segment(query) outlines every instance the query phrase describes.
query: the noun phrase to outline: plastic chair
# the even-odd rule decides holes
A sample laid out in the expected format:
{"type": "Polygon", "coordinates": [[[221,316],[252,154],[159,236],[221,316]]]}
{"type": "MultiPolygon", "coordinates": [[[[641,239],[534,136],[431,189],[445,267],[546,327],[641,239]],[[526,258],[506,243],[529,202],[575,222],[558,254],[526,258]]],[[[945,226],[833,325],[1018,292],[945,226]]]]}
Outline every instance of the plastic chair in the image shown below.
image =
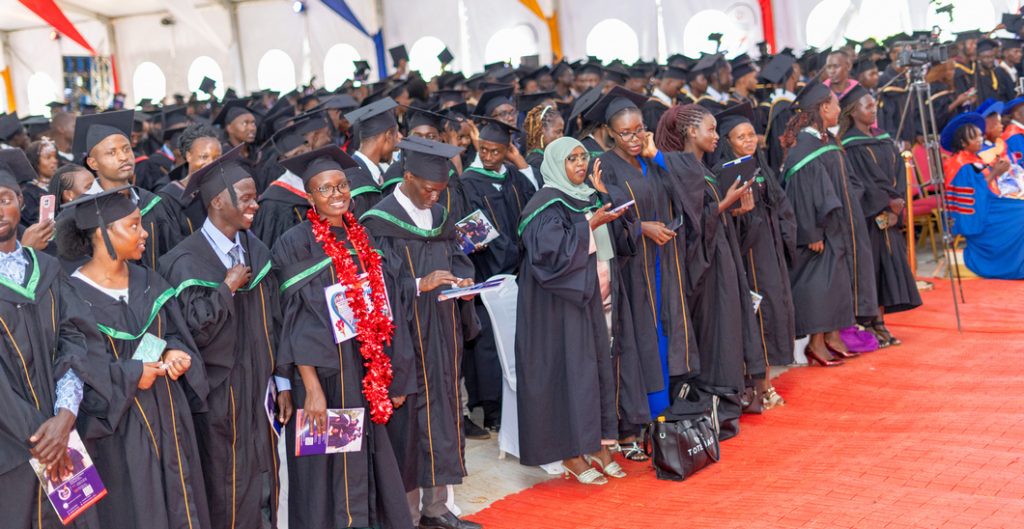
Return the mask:
{"type": "Polygon", "coordinates": [[[518,288],[515,275],[501,274],[488,279],[504,279],[504,284],[501,288],[479,294],[492,323],[498,355],[503,377],[501,428],[498,433],[499,459],[503,459],[506,453],[518,458],[519,452],[517,399],[516,393],[515,344],[518,288]]]}

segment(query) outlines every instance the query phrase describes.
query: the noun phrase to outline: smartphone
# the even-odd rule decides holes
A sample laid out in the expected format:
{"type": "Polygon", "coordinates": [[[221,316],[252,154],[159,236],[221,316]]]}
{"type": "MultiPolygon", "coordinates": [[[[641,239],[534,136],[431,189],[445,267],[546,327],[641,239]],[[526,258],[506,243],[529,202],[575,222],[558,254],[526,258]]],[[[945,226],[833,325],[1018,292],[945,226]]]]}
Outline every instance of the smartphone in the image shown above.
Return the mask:
{"type": "Polygon", "coordinates": [[[610,213],[617,213],[621,211],[626,209],[635,204],[635,200],[631,200],[629,201],[612,209],[611,208],[610,213]]]}
{"type": "Polygon", "coordinates": [[[666,228],[672,231],[676,231],[683,226],[684,222],[683,216],[679,216],[666,226],[666,228]]]}
{"type": "Polygon", "coordinates": [[[55,195],[44,195],[40,197],[39,214],[39,220],[42,221],[53,220],[55,216],[55,195]]]}

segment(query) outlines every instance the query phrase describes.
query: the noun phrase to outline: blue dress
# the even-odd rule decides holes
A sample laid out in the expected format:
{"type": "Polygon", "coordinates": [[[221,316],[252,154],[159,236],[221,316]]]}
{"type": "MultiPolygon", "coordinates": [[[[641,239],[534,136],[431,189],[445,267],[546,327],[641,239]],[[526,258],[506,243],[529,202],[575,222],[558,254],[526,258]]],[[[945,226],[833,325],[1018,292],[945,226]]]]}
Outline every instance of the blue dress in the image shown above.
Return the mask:
{"type": "Polygon", "coordinates": [[[948,204],[952,223],[951,230],[954,235],[963,235],[967,241],[964,257],[965,263],[970,270],[982,277],[1002,279],[1024,279],[1024,200],[1001,197],[992,192],[980,167],[975,164],[966,164],[959,168],[947,189],[948,204]]]}

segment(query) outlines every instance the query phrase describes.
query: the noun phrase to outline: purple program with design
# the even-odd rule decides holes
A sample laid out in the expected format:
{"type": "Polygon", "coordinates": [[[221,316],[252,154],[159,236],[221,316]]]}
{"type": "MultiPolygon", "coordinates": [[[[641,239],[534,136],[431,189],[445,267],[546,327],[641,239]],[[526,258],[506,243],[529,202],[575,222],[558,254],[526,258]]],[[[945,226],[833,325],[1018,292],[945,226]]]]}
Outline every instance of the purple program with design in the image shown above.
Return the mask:
{"type": "Polygon", "coordinates": [[[311,433],[311,425],[306,423],[304,409],[299,409],[296,413],[296,425],[302,425],[296,430],[295,447],[295,456],[323,455],[348,452],[356,452],[361,450],[364,430],[364,411],[361,407],[353,409],[327,409],[327,432],[323,434],[317,434],[311,433]]]}
{"type": "Polygon", "coordinates": [[[70,476],[65,479],[57,481],[50,480],[44,473],[44,468],[33,458],[30,463],[41,482],[54,509],[62,521],[66,525],[105,496],[107,491],[96,469],[77,432],[73,430],[69,438],[68,451],[73,467],[70,476]]]}

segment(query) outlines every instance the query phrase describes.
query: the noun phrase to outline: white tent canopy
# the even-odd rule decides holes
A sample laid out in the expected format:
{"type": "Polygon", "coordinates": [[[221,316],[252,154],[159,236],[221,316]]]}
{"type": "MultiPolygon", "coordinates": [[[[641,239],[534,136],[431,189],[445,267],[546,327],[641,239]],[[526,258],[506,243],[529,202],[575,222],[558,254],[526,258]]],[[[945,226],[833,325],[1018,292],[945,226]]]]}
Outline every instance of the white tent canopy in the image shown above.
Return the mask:
{"type": "MultiPolygon", "coordinates": [[[[317,0],[132,0],[57,0],[57,4],[99,55],[113,55],[121,91],[127,94],[130,105],[145,97],[155,98],[194,91],[204,75],[217,80],[220,91],[229,85],[244,93],[263,87],[287,90],[310,81],[333,88],[352,75],[352,60],[368,60],[376,78],[377,64],[373,41],[317,0]],[[304,12],[296,13],[296,4],[301,2],[304,12]]],[[[728,3],[712,0],[540,0],[546,15],[557,9],[563,54],[572,59],[594,54],[605,60],[665,59],[671,52],[692,55],[715,49],[706,36],[712,32],[724,33],[722,46],[732,54],[755,51],[763,39],[759,0],[738,0],[728,3]]],[[[386,47],[405,43],[411,56],[411,66],[429,76],[439,68],[435,55],[446,45],[457,58],[452,68],[473,73],[486,63],[536,54],[549,61],[551,47],[548,25],[517,0],[346,0],[358,19],[371,34],[382,28],[386,47]]],[[[777,47],[823,47],[842,42],[842,36],[863,39],[940,26],[946,32],[975,28],[990,29],[997,24],[1001,13],[1019,10],[1019,0],[947,0],[954,5],[954,21],[937,14],[927,0],[773,0],[777,47]]],[[[69,38],[52,38],[52,28],[16,0],[0,0],[0,70],[9,66],[18,115],[47,114],[46,103],[64,97],[64,57],[89,55],[69,38]]],[[[0,111],[13,108],[0,89],[0,111]]]]}

